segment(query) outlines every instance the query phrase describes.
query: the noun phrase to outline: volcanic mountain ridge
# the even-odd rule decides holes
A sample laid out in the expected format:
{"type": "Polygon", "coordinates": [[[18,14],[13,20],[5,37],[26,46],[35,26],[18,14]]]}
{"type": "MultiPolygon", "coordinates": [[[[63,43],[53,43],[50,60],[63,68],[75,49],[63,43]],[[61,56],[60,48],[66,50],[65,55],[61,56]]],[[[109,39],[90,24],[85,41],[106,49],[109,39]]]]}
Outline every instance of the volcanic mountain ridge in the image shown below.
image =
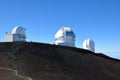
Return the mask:
{"type": "Polygon", "coordinates": [[[1,42],[0,45],[0,74],[0,80],[11,80],[9,79],[16,80],[59,80],[120,80],[120,60],[114,59],[103,54],[98,53],[94,53],[90,51],[78,48],[68,47],[55,45],[39,43],[35,42],[1,42]],[[12,69],[14,74],[15,73],[14,70],[16,70],[18,74],[22,76],[22,78],[17,78],[11,77],[11,71],[12,69]],[[7,71],[9,72],[5,73],[8,77],[5,76],[1,76],[2,75],[4,75],[4,71],[5,72],[7,71]]]}

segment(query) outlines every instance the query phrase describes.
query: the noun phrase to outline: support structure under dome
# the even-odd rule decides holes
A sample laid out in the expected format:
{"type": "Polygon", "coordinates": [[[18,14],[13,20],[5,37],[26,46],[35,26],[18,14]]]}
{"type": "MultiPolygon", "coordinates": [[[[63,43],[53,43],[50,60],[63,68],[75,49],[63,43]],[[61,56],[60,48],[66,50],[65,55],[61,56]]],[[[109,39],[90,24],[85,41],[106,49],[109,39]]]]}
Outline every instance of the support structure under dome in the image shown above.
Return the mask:
{"type": "Polygon", "coordinates": [[[5,36],[5,41],[8,42],[15,42],[26,41],[26,29],[20,26],[16,26],[18,27],[14,27],[11,34],[6,33],[5,36]]]}
{"type": "Polygon", "coordinates": [[[83,43],[83,49],[85,49],[89,50],[93,52],[95,52],[95,47],[94,49],[95,45],[94,41],[90,39],[86,39],[83,43]]]}
{"type": "Polygon", "coordinates": [[[59,29],[55,35],[55,44],[57,45],[68,46],[75,47],[75,35],[71,28],[69,27],[63,27],[59,29]]]}

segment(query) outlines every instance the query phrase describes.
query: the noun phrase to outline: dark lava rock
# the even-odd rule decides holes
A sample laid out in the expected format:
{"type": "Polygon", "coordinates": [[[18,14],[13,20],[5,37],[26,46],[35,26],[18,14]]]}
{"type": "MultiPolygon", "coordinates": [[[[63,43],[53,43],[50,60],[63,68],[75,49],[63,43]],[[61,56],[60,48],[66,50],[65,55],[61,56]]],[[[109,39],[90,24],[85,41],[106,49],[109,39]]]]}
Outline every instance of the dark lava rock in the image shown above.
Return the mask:
{"type": "MultiPolygon", "coordinates": [[[[30,42],[3,42],[5,43],[0,43],[0,67],[7,68],[15,70],[17,70],[18,74],[29,77],[33,80],[120,80],[120,60],[114,59],[102,54],[93,53],[93,52],[78,48],[67,47],[63,46],[59,46],[47,44],[38,43],[30,42]]],[[[0,78],[1,80],[1,75],[0,78]]]]}
{"type": "Polygon", "coordinates": [[[10,69],[6,68],[1,68],[0,66],[0,80],[33,80],[31,78],[25,77],[18,74],[17,75],[17,71],[15,70],[10,69]]]}

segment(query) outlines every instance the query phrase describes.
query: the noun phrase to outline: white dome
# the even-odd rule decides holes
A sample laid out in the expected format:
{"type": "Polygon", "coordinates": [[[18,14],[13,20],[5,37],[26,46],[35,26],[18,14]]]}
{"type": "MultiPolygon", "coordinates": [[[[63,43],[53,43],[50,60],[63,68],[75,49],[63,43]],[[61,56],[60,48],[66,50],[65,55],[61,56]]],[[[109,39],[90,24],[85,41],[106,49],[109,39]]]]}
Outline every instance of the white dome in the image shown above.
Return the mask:
{"type": "Polygon", "coordinates": [[[70,46],[75,46],[75,35],[73,31],[68,27],[63,27],[59,29],[55,35],[55,44],[57,45],[61,44],[59,45],[70,46]]]}
{"type": "Polygon", "coordinates": [[[18,26],[16,27],[12,30],[12,34],[21,34],[25,35],[26,33],[25,34],[26,29],[22,27],[18,26]]]}
{"type": "Polygon", "coordinates": [[[83,48],[89,50],[93,52],[95,51],[94,47],[95,47],[94,41],[90,39],[86,39],[83,43],[83,48]]]}
{"type": "Polygon", "coordinates": [[[70,40],[75,41],[75,35],[72,30],[68,27],[63,27],[59,29],[55,35],[55,39],[58,40],[65,40],[72,41],[70,40]]]}
{"type": "Polygon", "coordinates": [[[60,31],[59,29],[55,35],[55,39],[64,38],[64,32],[61,28],[60,31]]]}

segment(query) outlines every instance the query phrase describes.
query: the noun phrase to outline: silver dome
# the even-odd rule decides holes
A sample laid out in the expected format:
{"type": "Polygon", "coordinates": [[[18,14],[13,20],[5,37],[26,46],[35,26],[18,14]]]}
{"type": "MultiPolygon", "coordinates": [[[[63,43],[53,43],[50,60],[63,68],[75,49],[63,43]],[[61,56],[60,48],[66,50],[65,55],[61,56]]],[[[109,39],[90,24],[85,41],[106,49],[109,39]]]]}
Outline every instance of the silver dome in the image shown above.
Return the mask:
{"type": "Polygon", "coordinates": [[[25,34],[26,29],[20,26],[16,26],[14,29],[13,27],[12,34],[21,34],[25,35],[26,33],[25,34]]]}
{"type": "Polygon", "coordinates": [[[55,35],[55,44],[58,45],[71,46],[75,46],[75,35],[71,28],[67,27],[63,27],[59,29],[55,35]]]}
{"type": "Polygon", "coordinates": [[[94,49],[95,45],[94,41],[90,39],[86,39],[83,43],[83,49],[85,49],[89,50],[93,52],[95,51],[95,47],[94,49]]]}

